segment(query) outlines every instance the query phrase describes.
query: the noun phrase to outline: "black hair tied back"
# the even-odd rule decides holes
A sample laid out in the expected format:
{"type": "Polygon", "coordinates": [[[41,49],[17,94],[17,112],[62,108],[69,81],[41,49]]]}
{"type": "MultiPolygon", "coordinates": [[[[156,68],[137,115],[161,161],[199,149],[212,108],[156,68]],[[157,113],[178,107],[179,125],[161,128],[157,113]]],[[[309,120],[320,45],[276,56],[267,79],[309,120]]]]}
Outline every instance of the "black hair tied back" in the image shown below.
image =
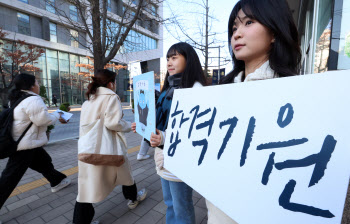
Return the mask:
{"type": "Polygon", "coordinates": [[[13,81],[14,85],[14,89],[12,89],[10,93],[8,98],[9,98],[11,104],[12,104],[24,95],[27,94],[21,90],[25,90],[29,91],[35,84],[35,76],[27,73],[22,73],[17,75],[16,75],[13,81]]]}
{"type": "Polygon", "coordinates": [[[92,81],[88,86],[88,90],[86,93],[87,98],[90,99],[90,96],[94,94],[96,94],[98,88],[101,87],[107,87],[108,83],[113,82],[115,82],[116,77],[116,73],[107,69],[101,69],[100,71],[99,69],[94,77],[92,77],[92,81]]]}

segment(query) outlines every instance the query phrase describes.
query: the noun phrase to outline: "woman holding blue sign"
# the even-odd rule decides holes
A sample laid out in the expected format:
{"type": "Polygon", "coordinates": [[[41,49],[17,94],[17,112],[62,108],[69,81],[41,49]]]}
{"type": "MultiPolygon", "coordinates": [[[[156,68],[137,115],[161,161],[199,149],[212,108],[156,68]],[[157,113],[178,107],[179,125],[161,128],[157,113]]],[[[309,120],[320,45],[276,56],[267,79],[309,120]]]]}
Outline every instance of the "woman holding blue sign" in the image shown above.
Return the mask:
{"type": "MultiPolygon", "coordinates": [[[[294,22],[289,6],[285,0],[240,0],[233,9],[230,16],[228,26],[228,37],[229,47],[232,57],[234,68],[229,74],[222,79],[221,84],[226,84],[269,79],[296,75],[300,72],[301,51],[299,45],[299,40],[297,28],[294,22]]],[[[213,224],[224,223],[228,224],[236,222],[207,200],[208,214],[208,224],[213,224]]]]}
{"type": "MultiPolygon", "coordinates": [[[[164,201],[167,206],[166,217],[166,224],[195,224],[195,216],[192,198],[192,188],[178,178],[163,167],[164,160],[163,153],[163,147],[165,139],[165,134],[168,122],[174,89],[198,87],[206,85],[206,81],[198,56],[192,46],[186,43],[181,42],[171,46],[167,53],[167,69],[168,71],[165,78],[165,82],[160,95],[157,101],[156,108],[156,122],[157,134],[151,134],[151,146],[156,147],[155,152],[155,159],[157,172],[161,179],[164,201]]],[[[132,127],[135,133],[136,128],[134,123],[132,127]]]]}

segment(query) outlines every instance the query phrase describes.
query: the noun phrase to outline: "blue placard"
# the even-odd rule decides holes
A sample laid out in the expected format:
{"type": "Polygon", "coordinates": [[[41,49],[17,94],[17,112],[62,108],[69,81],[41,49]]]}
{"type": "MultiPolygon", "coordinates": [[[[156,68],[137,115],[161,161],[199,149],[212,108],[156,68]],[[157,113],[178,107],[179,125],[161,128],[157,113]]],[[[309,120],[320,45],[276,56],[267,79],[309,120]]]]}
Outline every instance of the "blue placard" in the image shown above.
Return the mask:
{"type": "Polygon", "coordinates": [[[155,91],[154,76],[154,72],[149,72],[133,77],[134,101],[136,130],[139,134],[148,140],[150,140],[151,132],[155,133],[155,91]]]}

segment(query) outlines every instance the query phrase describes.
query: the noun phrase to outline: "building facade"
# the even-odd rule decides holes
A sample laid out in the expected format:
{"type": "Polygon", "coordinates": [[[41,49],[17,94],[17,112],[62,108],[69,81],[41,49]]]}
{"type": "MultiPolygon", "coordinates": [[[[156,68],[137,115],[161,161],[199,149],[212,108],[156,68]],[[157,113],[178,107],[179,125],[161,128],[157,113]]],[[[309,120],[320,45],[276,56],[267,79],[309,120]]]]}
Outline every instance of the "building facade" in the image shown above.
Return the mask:
{"type": "MultiPolygon", "coordinates": [[[[65,0],[0,0],[0,25],[7,34],[5,44],[1,46],[0,51],[4,48],[11,49],[13,40],[24,40],[26,43],[35,45],[45,50],[45,52],[37,61],[34,65],[41,70],[35,74],[41,85],[45,86],[47,91],[47,96],[51,103],[53,94],[57,97],[59,103],[68,102],[71,104],[82,104],[85,99],[84,95],[89,81],[78,73],[83,72],[87,72],[87,69],[75,66],[78,64],[93,64],[93,60],[88,58],[92,56],[86,47],[87,34],[69,27],[69,22],[65,23],[63,19],[59,17],[57,10],[64,13],[71,20],[80,23],[82,22],[75,7],[65,0]]],[[[162,16],[163,12],[162,4],[149,4],[142,14],[142,16],[147,19],[138,20],[130,31],[124,44],[111,62],[116,64],[127,65],[133,61],[140,61],[143,72],[152,71],[159,75],[160,71],[160,59],[163,53],[163,27],[155,21],[156,16],[162,16]]],[[[120,21],[126,7],[128,6],[131,14],[135,13],[130,6],[129,1],[123,0],[107,0],[107,15],[110,22],[116,24],[120,21]]],[[[122,69],[117,71],[117,93],[120,97],[122,101],[130,101],[130,93],[128,89],[129,80],[129,74],[127,69],[122,69]]],[[[138,2],[134,0],[131,3],[136,5],[138,2]]]]}
{"type": "Polygon", "coordinates": [[[294,19],[298,27],[301,42],[302,56],[302,73],[305,74],[318,73],[333,70],[343,70],[350,69],[350,22],[350,0],[287,0],[293,13],[294,19]]]}

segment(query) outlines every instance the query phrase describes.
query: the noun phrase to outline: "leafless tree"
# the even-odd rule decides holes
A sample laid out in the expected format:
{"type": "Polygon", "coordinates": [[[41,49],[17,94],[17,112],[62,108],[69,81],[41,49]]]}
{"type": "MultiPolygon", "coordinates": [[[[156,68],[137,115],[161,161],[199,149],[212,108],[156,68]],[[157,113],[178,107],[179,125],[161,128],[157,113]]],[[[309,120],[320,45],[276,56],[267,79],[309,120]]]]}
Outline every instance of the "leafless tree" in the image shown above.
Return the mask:
{"type": "Polygon", "coordinates": [[[197,50],[201,51],[204,57],[204,72],[207,76],[208,72],[209,62],[209,49],[213,46],[218,44],[220,42],[215,38],[217,33],[212,31],[212,27],[213,21],[217,21],[215,17],[211,15],[210,8],[207,0],[195,0],[187,1],[183,1],[184,4],[193,5],[196,10],[188,12],[188,14],[195,15],[196,21],[191,21],[187,20],[185,21],[181,19],[180,13],[172,11],[172,17],[169,19],[170,21],[165,27],[172,36],[179,41],[183,41],[187,42],[193,46],[197,50]],[[198,23],[193,27],[194,22],[198,23]],[[197,35],[193,35],[194,32],[197,35]]]}
{"type": "Polygon", "coordinates": [[[136,27],[146,23],[156,26],[163,21],[162,16],[157,13],[156,8],[161,4],[163,0],[118,0],[118,13],[111,13],[110,10],[112,0],[58,0],[54,1],[50,0],[45,0],[45,4],[50,5],[61,20],[61,24],[67,28],[67,30],[72,29],[76,30],[83,34],[78,36],[70,34],[72,38],[76,40],[81,46],[89,50],[94,60],[94,71],[101,69],[113,59],[119,51],[123,51],[124,45],[135,46],[137,43],[131,43],[127,39],[129,32],[136,27]],[[73,8],[77,15],[73,16],[65,10],[62,10],[61,4],[67,4],[73,8]]]}

